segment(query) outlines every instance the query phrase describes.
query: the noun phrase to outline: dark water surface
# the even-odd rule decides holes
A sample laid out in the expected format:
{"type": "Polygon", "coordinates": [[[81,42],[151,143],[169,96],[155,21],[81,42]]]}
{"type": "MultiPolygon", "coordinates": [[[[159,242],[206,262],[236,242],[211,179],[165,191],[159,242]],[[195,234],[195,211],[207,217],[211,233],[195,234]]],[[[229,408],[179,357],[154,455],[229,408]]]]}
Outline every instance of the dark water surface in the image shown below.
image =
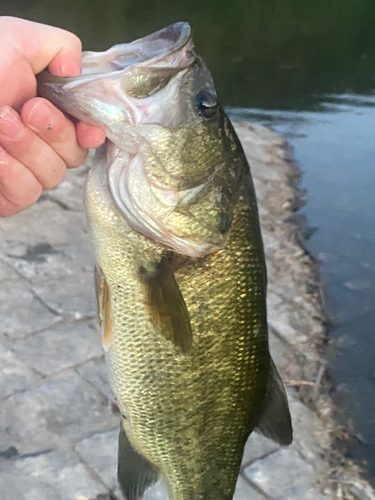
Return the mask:
{"type": "Polygon", "coordinates": [[[188,21],[192,25],[197,48],[213,73],[221,100],[231,111],[234,116],[260,122],[273,127],[288,138],[295,148],[296,158],[304,173],[303,185],[307,190],[307,204],[304,210],[310,227],[317,228],[307,245],[322,260],[322,269],[330,298],[330,306],[339,322],[332,335],[339,341],[340,351],[333,361],[335,378],[340,389],[354,395],[355,403],[349,414],[354,420],[362,443],[354,453],[369,460],[375,478],[375,243],[375,4],[374,0],[108,0],[0,0],[0,15],[15,15],[69,29],[81,37],[85,50],[103,50],[114,44],[141,37],[176,21],[188,21]]]}
{"type": "Polygon", "coordinates": [[[196,46],[214,75],[219,93],[224,105],[270,109],[309,109],[320,104],[320,94],[349,92],[364,93],[373,91],[375,72],[374,62],[375,50],[375,0],[11,0],[0,0],[0,15],[15,15],[69,29],[81,37],[85,50],[103,50],[116,43],[131,41],[177,21],[189,21],[193,27],[196,46]]]}
{"type": "MultiPolygon", "coordinates": [[[[345,407],[346,418],[352,418],[359,441],[351,453],[358,458],[366,458],[370,463],[372,482],[375,476],[375,244],[375,96],[331,95],[321,98],[320,111],[264,111],[257,109],[231,108],[229,112],[233,119],[246,119],[272,127],[282,135],[293,145],[296,159],[303,172],[303,186],[307,191],[307,203],[302,211],[306,215],[311,235],[306,245],[322,263],[321,268],[329,297],[329,311],[337,323],[332,332],[335,341],[335,355],[332,360],[337,393],[351,394],[354,398],[353,403],[345,407]]],[[[336,400],[348,400],[337,395],[336,400]]]]}

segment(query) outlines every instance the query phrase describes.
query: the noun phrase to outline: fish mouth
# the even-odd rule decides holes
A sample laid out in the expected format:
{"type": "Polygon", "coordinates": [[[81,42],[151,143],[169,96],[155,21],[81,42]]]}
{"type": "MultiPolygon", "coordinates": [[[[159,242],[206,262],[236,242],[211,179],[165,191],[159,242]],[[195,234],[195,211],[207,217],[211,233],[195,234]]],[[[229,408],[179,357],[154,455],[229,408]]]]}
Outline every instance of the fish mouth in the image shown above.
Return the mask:
{"type": "MultiPolygon", "coordinates": [[[[150,116],[149,109],[155,111],[156,106],[147,99],[166,87],[173,93],[173,89],[177,88],[184,75],[194,64],[198,58],[194,51],[190,25],[185,22],[178,22],[134,42],[117,45],[103,52],[82,52],[82,74],[74,77],[63,77],[52,75],[47,69],[37,75],[38,89],[39,95],[51,100],[58,107],[78,119],[103,128],[110,140],[121,147],[122,143],[131,143],[130,135],[134,134],[130,131],[142,118],[146,120],[150,116]]],[[[160,109],[164,109],[170,100],[164,93],[165,98],[160,109]]],[[[166,124],[174,127],[180,121],[176,118],[166,124]]],[[[160,124],[160,113],[153,119],[160,124]]]]}
{"type": "MultiPolygon", "coordinates": [[[[101,187],[108,189],[119,212],[133,230],[182,254],[198,258],[223,248],[227,239],[226,231],[228,224],[223,218],[219,228],[207,226],[191,216],[187,206],[208,191],[212,172],[192,176],[187,184],[178,177],[175,184],[169,171],[162,164],[163,154],[158,155],[154,152],[153,135],[169,139],[189,117],[188,112],[193,116],[192,125],[196,137],[195,120],[196,114],[194,97],[200,88],[209,86],[214,94],[213,84],[205,65],[195,53],[189,23],[179,22],[133,42],[117,45],[104,52],[84,52],[82,56],[82,74],[74,77],[57,77],[45,71],[38,75],[38,92],[75,118],[100,127],[105,130],[108,139],[107,146],[106,172],[108,183],[101,187]],[[160,172],[153,175],[145,168],[147,157],[156,159],[147,163],[152,171],[160,163],[160,172]],[[185,229],[185,222],[193,228],[198,227],[199,233],[195,236],[193,229],[185,229]],[[181,213],[174,215],[181,208],[181,213]]],[[[103,169],[103,161],[98,163],[103,169]]],[[[176,147],[172,140],[171,147],[176,147]]]]}
{"type": "Polygon", "coordinates": [[[153,65],[157,64],[159,59],[164,61],[165,57],[179,51],[188,43],[191,38],[191,29],[189,24],[185,22],[178,22],[167,27],[152,34],[127,44],[116,45],[107,51],[103,52],[84,52],[82,60],[82,74],[90,74],[98,72],[103,72],[103,62],[106,62],[115,71],[122,70],[131,65],[149,62],[153,65]]]}
{"type": "Polygon", "coordinates": [[[129,43],[116,45],[104,52],[82,52],[82,71],[79,77],[70,77],[52,78],[55,82],[59,80],[65,83],[64,88],[67,90],[94,80],[113,76],[117,73],[126,71],[135,66],[139,68],[175,68],[180,71],[189,67],[194,63],[196,56],[193,50],[192,34],[190,25],[185,22],[177,22],[152,34],[129,43]]]}

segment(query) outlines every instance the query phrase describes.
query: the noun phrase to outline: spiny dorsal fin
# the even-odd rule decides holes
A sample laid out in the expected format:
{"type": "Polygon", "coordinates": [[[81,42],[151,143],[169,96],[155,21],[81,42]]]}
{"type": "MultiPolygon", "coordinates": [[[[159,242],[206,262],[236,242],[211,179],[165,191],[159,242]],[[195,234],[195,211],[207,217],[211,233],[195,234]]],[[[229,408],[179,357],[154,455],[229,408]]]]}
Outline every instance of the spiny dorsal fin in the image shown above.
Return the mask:
{"type": "Polygon", "coordinates": [[[124,495],[127,500],[138,500],[142,498],[144,493],[147,488],[157,481],[158,477],[158,472],[149,462],[134,450],[127,437],[122,425],[121,424],[119,439],[118,462],[118,481],[124,495]]]}
{"type": "Polygon", "coordinates": [[[292,428],[291,419],[285,390],[282,381],[271,358],[269,376],[267,386],[266,395],[260,419],[256,430],[266,437],[283,446],[291,444],[292,440],[292,428]]]}
{"type": "Polygon", "coordinates": [[[191,350],[193,341],[192,332],[189,315],[185,302],[178,285],[171,267],[169,256],[165,254],[155,268],[153,272],[147,272],[144,268],[140,269],[140,274],[147,288],[147,299],[149,306],[151,320],[152,320],[156,327],[165,338],[171,341],[180,348],[183,354],[189,354],[191,350]]]}

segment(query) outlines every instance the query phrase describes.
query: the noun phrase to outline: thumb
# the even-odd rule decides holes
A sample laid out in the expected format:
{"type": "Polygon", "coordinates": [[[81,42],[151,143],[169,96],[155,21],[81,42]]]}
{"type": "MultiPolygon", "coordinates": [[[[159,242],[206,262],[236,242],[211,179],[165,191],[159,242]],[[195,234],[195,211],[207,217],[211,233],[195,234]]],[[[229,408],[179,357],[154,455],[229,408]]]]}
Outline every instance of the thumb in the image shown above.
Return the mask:
{"type": "Polygon", "coordinates": [[[3,22],[7,32],[12,33],[9,37],[9,42],[13,44],[21,57],[29,63],[34,73],[37,74],[48,66],[52,74],[60,76],[75,76],[80,74],[81,70],[81,41],[76,35],[62,29],[21,19],[8,17],[9,18],[0,18],[0,30],[3,22]]]}

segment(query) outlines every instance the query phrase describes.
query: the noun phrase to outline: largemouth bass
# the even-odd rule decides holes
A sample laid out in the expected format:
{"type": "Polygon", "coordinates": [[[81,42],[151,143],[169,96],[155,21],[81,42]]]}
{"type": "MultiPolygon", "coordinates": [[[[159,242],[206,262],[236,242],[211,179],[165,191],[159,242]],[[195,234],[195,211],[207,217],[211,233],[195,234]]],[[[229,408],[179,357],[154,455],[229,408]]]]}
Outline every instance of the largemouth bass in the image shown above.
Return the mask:
{"type": "Polygon", "coordinates": [[[292,437],[290,416],[283,386],[269,353],[267,337],[266,304],[266,271],[255,196],[249,168],[240,143],[228,118],[218,102],[212,78],[204,62],[195,52],[188,23],[177,23],[133,43],[118,45],[102,53],[83,53],[83,71],[80,77],[60,78],[45,72],[39,76],[39,92],[70,115],[105,129],[109,140],[98,152],[86,185],[86,207],[96,254],[96,282],[99,316],[111,383],[122,417],[119,444],[118,480],[127,499],[138,500],[160,474],[165,478],[171,500],[230,500],[233,495],[246,440],[254,428],[283,445],[290,444],[292,437]]]}

